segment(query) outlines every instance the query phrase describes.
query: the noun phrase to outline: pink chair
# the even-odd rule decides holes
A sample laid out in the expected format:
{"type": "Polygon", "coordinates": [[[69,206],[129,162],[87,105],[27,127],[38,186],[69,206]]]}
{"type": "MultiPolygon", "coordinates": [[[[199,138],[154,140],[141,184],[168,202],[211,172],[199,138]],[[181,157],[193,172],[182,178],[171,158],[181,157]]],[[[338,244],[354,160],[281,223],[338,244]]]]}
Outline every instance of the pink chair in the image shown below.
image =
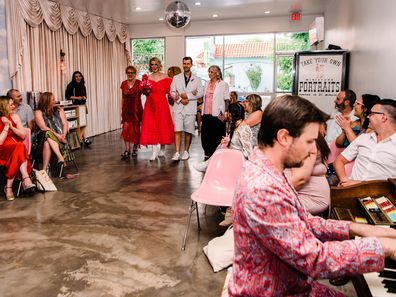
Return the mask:
{"type": "Polygon", "coordinates": [[[344,149],[345,148],[338,148],[336,145],[335,140],[333,140],[329,145],[330,150],[330,154],[327,161],[329,163],[327,164],[333,163],[336,158],[344,149]]]}
{"type": "Polygon", "coordinates": [[[188,234],[192,213],[196,210],[197,215],[198,231],[201,231],[198,209],[198,203],[202,203],[207,205],[220,206],[232,206],[233,199],[236,183],[245,161],[245,159],[241,151],[232,149],[219,149],[213,154],[209,160],[209,164],[202,182],[198,189],[191,195],[191,203],[188,214],[187,223],[182,246],[182,250],[185,250],[186,241],[188,234]]]}

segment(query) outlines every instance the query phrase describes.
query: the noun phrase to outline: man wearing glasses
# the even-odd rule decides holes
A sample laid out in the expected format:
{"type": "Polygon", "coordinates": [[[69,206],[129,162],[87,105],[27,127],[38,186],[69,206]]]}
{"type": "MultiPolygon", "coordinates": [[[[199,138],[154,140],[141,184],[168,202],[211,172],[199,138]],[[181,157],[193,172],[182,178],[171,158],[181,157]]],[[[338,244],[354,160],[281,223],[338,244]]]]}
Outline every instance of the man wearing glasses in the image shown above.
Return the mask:
{"type": "Polygon", "coordinates": [[[352,122],[358,119],[354,114],[353,106],[356,100],[356,95],[354,91],[350,90],[344,90],[339,93],[334,101],[336,111],[331,115],[331,119],[327,121],[327,129],[325,138],[328,144],[337,138],[336,137],[340,135],[342,131],[341,127],[337,124],[336,120],[336,116],[339,115],[349,118],[352,122]]]}
{"type": "Polygon", "coordinates": [[[391,99],[383,99],[373,106],[369,115],[369,126],[374,131],[370,133],[364,133],[357,138],[338,156],[334,162],[334,168],[340,180],[340,186],[346,186],[358,183],[362,181],[377,180],[381,180],[389,178],[396,178],[396,101],[391,99]],[[344,167],[345,164],[355,160],[351,176],[347,177],[344,167]]]}

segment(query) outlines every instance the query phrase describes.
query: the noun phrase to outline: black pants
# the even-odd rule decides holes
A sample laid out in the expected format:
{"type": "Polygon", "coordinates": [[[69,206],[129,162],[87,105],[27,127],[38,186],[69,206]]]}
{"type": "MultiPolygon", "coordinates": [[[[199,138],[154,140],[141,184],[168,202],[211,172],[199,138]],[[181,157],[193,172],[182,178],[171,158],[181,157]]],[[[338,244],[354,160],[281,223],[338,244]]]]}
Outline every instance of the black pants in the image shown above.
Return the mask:
{"type": "Polygon", "coordinates": [[[202,146],[205,154],[205,158],[210,157],[215,151],[218,145],[220,144],[222,137],[226,135],[226,123],[221,121],[217,117],[210,115],[203,115],[202,117],[201,140],[202,146]]]}

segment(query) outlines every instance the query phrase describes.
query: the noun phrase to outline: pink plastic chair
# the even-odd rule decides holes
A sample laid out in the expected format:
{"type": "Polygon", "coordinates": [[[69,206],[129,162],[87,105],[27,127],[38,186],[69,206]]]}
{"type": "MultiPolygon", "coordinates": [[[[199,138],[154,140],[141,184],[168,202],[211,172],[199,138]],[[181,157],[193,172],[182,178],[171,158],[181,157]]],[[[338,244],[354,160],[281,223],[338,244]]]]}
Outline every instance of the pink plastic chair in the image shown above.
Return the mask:
{"type": "MultiPolygon", "coordinates": [[[[337,157],[345,148],[338,148],[335,143],[335,140],[329,144],[330,152],[330,154],[327,161],[328,164],[333,163],[337,157]]],[[[347,176],[350,176],[352,172],[353,164],[354,166],[354,161],[348,163],[344,166],[347,176]]]]}
{"type": "Polygon", "coordinates": [[[182,250],[185,250],[186,241],[188,234],[192,213],[196,210],[197,215],[198,231],[201,231],[198,209],[198,203],[216,206],[232,206],[232,205],[236,183],[245,161],[245,159],[241,151],[232,149],[219,149],[211,156],[203,181],[199,187],[191,196],[191,203],[188,214],[187,223],[182,246],[182,250]]]}

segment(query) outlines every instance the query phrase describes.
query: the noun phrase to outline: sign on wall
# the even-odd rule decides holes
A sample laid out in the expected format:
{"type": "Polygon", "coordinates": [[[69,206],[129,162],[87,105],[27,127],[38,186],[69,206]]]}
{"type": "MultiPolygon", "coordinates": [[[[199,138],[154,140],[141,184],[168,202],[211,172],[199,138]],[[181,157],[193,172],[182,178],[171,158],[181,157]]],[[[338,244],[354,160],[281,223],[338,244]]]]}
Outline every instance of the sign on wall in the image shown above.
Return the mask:
{"type": "Polygon", "coordinates": [[[293,93],[298,95],[311,101],[324,111],[330,113],[334,110],[334,100],[339,92],[348,87],[348,74],[349,52],[345,51],[337,51],[329,50],[327,51],[319,51],[299,52],[295,53],[294,62],[294,66],[293,93]]]}

